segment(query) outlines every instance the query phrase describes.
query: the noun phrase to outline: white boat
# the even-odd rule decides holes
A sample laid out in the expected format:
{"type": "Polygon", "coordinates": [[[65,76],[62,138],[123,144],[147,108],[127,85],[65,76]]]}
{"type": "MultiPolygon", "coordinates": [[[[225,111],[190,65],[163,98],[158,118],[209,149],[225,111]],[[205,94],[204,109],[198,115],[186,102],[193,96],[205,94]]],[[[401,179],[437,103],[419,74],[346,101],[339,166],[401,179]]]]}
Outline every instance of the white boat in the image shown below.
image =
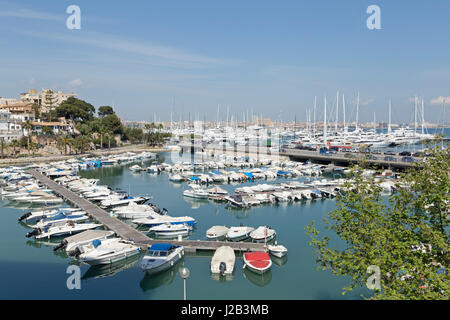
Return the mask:
{"type": "Polygon", "coordinates": [[[206,233],[206,237],[210,240],[214,240],[216,241],[223,240],[225,239],[228,232],[229,232],[229,228],[225,226],[214,226],[210,228],[209,228],[206,233]]]}
{"type": "Polygon", "coordinates": [[[272,266],[272,262],[268,253],[266,252],[245,252],[243,255],[244,267],[259,274],[262,274],[269,270],[270,270],[271,266],[272,266]]]}
{"type": "Polygon", "coordinates": [[[131,201],[128,205],[119,207],[113,209],[113,213],[118,216],[122,218],[129,219],[145,218],[150,216],[151,217],[155,216],[155,218],[158,214],[153,210],[153,208],[148,205],[139,205],[131,201]]]}
{"type": "Polygon", "coordinates": [[[173,174],[175,175],[171,175],[169,178],[170,181],[175,182],[180,182],[184,181],[184,179],[181,175],[177,174],[173,174]]]}
{"type": "Polygon", "coordinates": [[[287,248],[282,245],[278,245],[276,241],[274,245],[268,245],[267,247],[269,251],[269,253],[275,256],[280,258],[284,257],[287,253],[288,252],[287,248]]]}
{"type": "Polygon", "coordinates": [[[274,230],[269,227],[263,226],[261,226],[251,232],[250,234],[250,238],[255,242],[263,242],[272,240],[276,235],[276,234],[275,230],[274,230]]]}
{"type": "Polygon", "coordinates": [[[231,227],[228,232],[226,236],[228,240],[233,241],[240,241],[248,238],[250,233],[251,232],[255,229],[252,227],[241,226],[239,227],[231,227]]]}
{"type": "Polygon", "coordinates": [[[75,213],[71,212],[60,212],[52,216],[44,218],[36,222],[36,224],[30,226],[35,229],[38,228],[44,228],[44,227],[53,225],[56,223],[63,223],[70,221],[75,222],[79,222],[84,221],[89,219],[89,218],[85,213],[80,211],[75,213]]]}
{"type": "Polygon", "coordinates": [[[196,222],[194,218],[188,216],[178,217],[173,217],[166,215],[161,215],[155,214],[157,215],[148,216],[146,217],[133,220],[132,222],[138,225],[146,226],[151,227],[151,226],[155,226],[167,223],[174,224],[185,224],[192,227],[196,224],[196,222]]]}
{"type": "Polygon", "coordinates": [[[199,199],[207,199],[209,195],[207,191],[203,189],[196,185],[191,185],[191,189],[185,190],[183,193],[184,196],[199,199]]]}
{"type": "Polygon", "coordinates": [[[110,237],[114,234],[114,231],[108,230],[87,230],[72,236],[67,237],[62,240],[59,245],[53,248],[54,251],[61,250],[65,250],[69,256],[75,255],[78,247],[81,246],[86,245],[97,239],[101,240],[106,239],[110,237]]]}
{"type": "Polygon", "coordinates": [[[84,231],[97,228],[103,225],[99,224],[87,223],[76,224],[70,221],[63,223],[57,223],[53,225],[42,228],[35,229],[27,234],[26,237],[30,237],[33,236],[37,239],[41,239],[75,234],[84,231]]]}
{"type": "Polygon", "coordinates": [[[155,233],[155,235],[160,236],[169,236],[188,235],[191,230],[191,227],[185,224],[177,224],[163,223],[165,224],[158,225],[150,228],[149,231],[155,233]]]}
{"type": "Polygon", "coordinates": [[[129,168],[132,172],[139,172],[143,170],[143,168],[138,165],[134,165],[129,168]]]}
{"type": "Polygon", "coordinates": [[[227,246],[222,246],[217,248],[211,260],[211,264],[210,268],[212,273],[220,273],[221,275],[232,274],[234,269],[235,259],[235,255],[234,251],[231,247],[227,246]]]}
{"type": "Polygon", "coordinates": [[[149,248],[147,252],[140,260],[138,264],[141,269],[149,274],[154,274],[166,270],[170,268],[178,262],[184,255],[184,248],[181,246],[176,246],[171,244],[159,243],[158,244],[154,244],[149,248]]]}
{"type": "Polygon", "coordinates": [[[19,222],[25,220],[26,223],[35,222],[40,219],[53,217],[60,213],[81,213],[81,212],[85,213],[78,208],[58,208],[60,209],[47,210],[35,211],[31,211],[24,214],[19,218],[18,219],[19,222]]]}
{"type": "Polygon", "coordinates": [[[139,247],[132,244],[119,238],[111,238],[102,240],[98,239],[94,240],[89,244],[78,247],[81,253],[77,256],[79,260],[88,264],[93,265],[109,264],[129,258],[134,256],[140,254],[141,251],[139,247]]]}

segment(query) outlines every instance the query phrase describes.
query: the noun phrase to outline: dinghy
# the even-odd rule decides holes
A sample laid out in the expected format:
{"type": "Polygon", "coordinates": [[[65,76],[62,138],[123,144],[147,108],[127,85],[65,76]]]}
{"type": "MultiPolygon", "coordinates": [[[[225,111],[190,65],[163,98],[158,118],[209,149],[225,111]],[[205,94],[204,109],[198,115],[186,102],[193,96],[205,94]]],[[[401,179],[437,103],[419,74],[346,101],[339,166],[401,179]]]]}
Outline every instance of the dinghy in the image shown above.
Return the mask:
{"type": "Polygon", "coordinates": [[[276,241],[274,245],[268,245],[267,247],[269,251],[269,253],[279,258],[280,258],[284,257],[287,253],[288,252],[287,248],[282,245],[278,245],[276,241]]]}
{"type": "Polygon", "coordinates": [[[262,274],[270,269],[272,265],[272,262],[268,253],[266,252],[246,252],[243,256],[244,264],[244,268],[248,268],[248,269],[257,273],[262,274]]]}
{"type": "Polygon", "coordinates": [[[216,249],[211,261],[211,273],[218,273],[221,275],[232,274],[234,269],[235,259],[235,255],[234,251],[231,247],[227,246],[223,246],[216,249]]]}
{"type": "Polygon", "coordinates": [[[214,226],[209,229],[208,229],[206,233],[206,237],[210,240],[217,241],[223,240],[225,239],[228,232],[229,232],[229,228],[225,226],[214,226]]]}
{"type": "Polygon", "coordinates": [[[250,233],[250,236],[253,242],[267,242],[273,239],[276,235],[276,234],[275,230],[274,230],[269,227],[263,226],[261,226],[256,229],[250,233]]]}
{"type": "Polygon", "coordinates": [[[250,232],[251,232],[255,229],[252,227],[241,226],[239,227],[231,227],[228,232],[226,236],[228,240],[233,241],[239,241],[247,239],[249,236],[250,232]]]}

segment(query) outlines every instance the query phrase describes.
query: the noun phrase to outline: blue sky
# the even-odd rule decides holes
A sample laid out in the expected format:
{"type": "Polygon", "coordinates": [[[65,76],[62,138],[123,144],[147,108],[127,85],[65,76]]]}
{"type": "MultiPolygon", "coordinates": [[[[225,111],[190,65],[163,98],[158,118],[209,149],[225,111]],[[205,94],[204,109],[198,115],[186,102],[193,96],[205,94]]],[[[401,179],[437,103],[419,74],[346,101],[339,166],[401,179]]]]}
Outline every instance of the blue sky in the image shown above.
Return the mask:
{"type": "Polygon", "coordinates": [[[355,97],[359,90],[361,97],[360,120],[371,121],[375,111],[377,120],[387,120],[388,100],[392,98],[394,122],[407,122],[413,119],[413,96],[424,96],[426,121],[442,122],[442,97],[450,97],[450,18],[450,2],[446,0],[422,1],[368,1],[362,0],[330,1],[161,1],[8,1],[0,0],[0,97],[15,97],[31,88],[49,88],[78,93],[79,97],[98,106],[115,104],[117,113],[126,120],[153,120],[156,112],[157,119],[169,120],[171,110],[175,119],[187,119],[190,111],[192,118],[215,119],[218,103],[224,119],[228,105],[231,114],[241,120],[244,110],[276,119],[305,121],[306,108],[312,108],[315,95],[320,102],[316,115],[317,120],[323,116],[323,97],[327,95],[329,102],[329,118],[334,119],[333,106],[337,90],[346,95],[348,121],[355,118],[355,97]],[[368,30],[366,26],[366,7],[375,3],[381,7],[381,30],[368,30]],[[67,30],[66,25],[66,8],[73,3],[81,7],[81,30],[67,30]]]}

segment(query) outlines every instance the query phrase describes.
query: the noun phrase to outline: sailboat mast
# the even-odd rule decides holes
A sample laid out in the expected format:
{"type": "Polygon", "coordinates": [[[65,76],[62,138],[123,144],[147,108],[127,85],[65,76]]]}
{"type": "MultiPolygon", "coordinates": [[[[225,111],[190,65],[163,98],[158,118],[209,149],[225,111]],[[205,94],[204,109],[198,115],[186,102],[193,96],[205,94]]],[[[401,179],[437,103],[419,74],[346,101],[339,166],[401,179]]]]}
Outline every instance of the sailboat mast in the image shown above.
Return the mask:
{"type": "Polygon", "coordinates": [[[327,99],[325,95],[324,100],[324,121],[323,136],[324,144],[326,147],[327,143],[327,117],[326,119],[327,113],[327,99]]]}
{"type": "Polygon", "coordinates": [[[315,138],[316,134],[316,116],[315,118],[316,113],[317,97],[316,95],[315,98],[314,104],[313,117],[313,135],[315,138]]]}
{"type": "Polygon", "coordinates": [[[414,137],[416,136],[417,124],[417,96],[415,96],[414,107],[414,137]]]}
{"type": "Polygon", "coordinates": [[[388,129],[388,133],[392,132],[391,131],[391,106],[392,108],[391,100],[389,100],[389,118],[388,129]]]}
{"type": "Polygon", "coordinates": [[[422,120],[421,126],[422,128],[421,127],[422,131],[422,136],[424,133],[424,121],[425,123],[424,116],[424,100],[422,96],[422,120]]]}
{"type": "Polygon", "coordinates": [[[359,112],[360,94],[359,91],[357,97],[357,105],[356,116],[356,120],[355,131],[359,130],[358,129],[359,112]]]}
{"type": "Polygon", "coordinates": [[[343,94],[343,119],[344,133],[348,132],[347,131],[346,122],[346,109],[345,98],[345,94],[343,94]]]}
{"type": "Polygon", "coordinates": [[[336,102],[336,114],[335,129],[337,135],[338,129],[338,120],[339,104],[339,91],[337,91],[336,102]]]}

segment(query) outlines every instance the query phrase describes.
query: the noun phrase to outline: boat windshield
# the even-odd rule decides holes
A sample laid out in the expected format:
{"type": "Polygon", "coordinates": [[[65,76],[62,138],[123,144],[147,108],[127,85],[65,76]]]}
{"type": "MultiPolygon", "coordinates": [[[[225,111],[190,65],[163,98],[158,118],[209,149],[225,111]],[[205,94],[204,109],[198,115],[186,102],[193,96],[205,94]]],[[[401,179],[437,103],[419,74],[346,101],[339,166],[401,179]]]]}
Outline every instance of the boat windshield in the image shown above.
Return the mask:
{"type": "Polygon", "coordinates": [[[147,256],[151,256],[155,257],[162,256],[167,256],[168,254],[168,252],[166,251],[148,251],[147,254],[147,256]]]}

